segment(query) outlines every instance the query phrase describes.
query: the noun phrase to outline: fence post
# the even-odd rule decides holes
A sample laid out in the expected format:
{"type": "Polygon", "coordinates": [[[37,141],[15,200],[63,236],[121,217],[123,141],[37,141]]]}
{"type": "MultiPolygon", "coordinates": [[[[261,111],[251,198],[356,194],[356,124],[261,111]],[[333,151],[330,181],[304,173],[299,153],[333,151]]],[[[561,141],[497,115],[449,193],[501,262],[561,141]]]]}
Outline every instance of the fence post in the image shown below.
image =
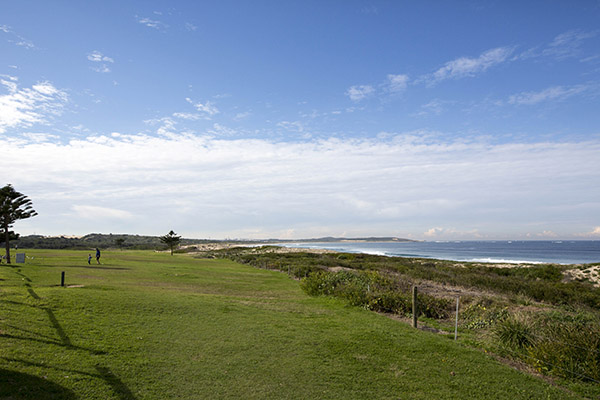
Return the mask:
{"type": "Polygon", "coordinates": [[[412,297],[412,305],[413,319],[412,324],[413,328],[417,328],[417,317],[418,313],[417,292],[417,286],[413,286],[412,297]]]}
{"type": "Polygon", "coordinates": [[[458,323],[459,305],[459,296],[457,296],[456,303],[456,312],[455,329],[455,335],[454,340],[457,340],[457,331],[458,323]]]}

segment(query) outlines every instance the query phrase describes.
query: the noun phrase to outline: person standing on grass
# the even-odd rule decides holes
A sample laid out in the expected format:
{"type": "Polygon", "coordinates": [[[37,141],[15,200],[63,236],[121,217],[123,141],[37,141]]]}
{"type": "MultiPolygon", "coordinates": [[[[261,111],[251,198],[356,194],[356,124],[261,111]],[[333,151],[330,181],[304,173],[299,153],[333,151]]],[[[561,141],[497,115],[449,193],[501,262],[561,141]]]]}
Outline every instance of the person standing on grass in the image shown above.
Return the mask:
{"type": "Polygon", "coordinates": [[[92,258],[91,254],[88,254],[88,264],[91,264],[91,260],[92,258]]]}
{"type": "Polygon", "coordinates": [[[100,251],[97,247],[96,250],[96,259],[98,264],[100,264],[100,260],[99,262],[101,255],[100,251]]]}

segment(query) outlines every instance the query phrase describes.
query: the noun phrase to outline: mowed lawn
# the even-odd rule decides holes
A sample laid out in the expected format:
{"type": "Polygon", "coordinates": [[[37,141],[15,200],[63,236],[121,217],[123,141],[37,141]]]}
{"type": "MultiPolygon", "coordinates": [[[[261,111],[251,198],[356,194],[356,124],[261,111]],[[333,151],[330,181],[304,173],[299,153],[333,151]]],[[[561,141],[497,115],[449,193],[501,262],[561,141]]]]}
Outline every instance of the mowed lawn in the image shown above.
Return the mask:
{"type": "Polygon", "coordinates": [[[560,399],[579,398],[537,379],[504,366],[482,352],[468,348],[446,337],[416,330],[396,321],[328,298],[310,298],[302,292],[298,282],[281,273],[257,269],[225,260],[195,259],[189,255],[134,251],[103,252],[102,265],[87,265],[87,251],[26,250],[27,264],[0,265],[0,399],[400,399],[560,399]],[[66,273],[66,287],[60,287],[61,271],[66,273]]]}

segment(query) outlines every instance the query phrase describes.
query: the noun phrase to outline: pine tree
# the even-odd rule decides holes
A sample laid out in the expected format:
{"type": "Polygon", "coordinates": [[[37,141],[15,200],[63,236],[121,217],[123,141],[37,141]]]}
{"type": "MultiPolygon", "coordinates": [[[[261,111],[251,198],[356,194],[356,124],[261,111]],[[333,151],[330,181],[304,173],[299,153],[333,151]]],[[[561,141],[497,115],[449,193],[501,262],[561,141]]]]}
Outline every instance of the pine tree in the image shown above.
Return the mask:
{"type": "Polygon", "coordinates": [[[173,249],[177,246],[178,246],[180,242],[181,236],[177,236],[175,232],[172,229],[167,235],[163,236],[160,237],[160,241],[170,247],[171,253],[172,256],[173,254],[173,249]]]}
{"type": "Polygon", "coordinates": [[[6,247],[6,255],[7,263],[11,264],[10,255],[10,240],[13,239],[18,238],[18,234],[16,234],[12,231],[10,229],[16,220],[26,219],[37,215],[37,212],[33,209],[31,200],[24,195],[14,190],[13,186],[8,184],[0,189],[0,227],[6,247]]]}

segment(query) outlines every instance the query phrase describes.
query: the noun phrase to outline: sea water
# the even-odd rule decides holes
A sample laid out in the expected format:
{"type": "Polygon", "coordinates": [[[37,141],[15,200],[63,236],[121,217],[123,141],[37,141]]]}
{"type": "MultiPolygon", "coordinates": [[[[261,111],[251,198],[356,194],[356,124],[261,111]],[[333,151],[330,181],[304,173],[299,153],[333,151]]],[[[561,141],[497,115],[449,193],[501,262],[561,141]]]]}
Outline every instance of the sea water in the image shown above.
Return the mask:
{"type": "Polygon", "coordinates": [[[355,241],[333,242],[286,243],[281,245],[288,247],[323,249],[328,249],[343,252],[372,254],[389,256],[414,257],[473,262],[508,263],[542,263],[575,264],[600,262],[600,241],[570,241],[464,241],[400,242],[363,242],[355,241]]]}

